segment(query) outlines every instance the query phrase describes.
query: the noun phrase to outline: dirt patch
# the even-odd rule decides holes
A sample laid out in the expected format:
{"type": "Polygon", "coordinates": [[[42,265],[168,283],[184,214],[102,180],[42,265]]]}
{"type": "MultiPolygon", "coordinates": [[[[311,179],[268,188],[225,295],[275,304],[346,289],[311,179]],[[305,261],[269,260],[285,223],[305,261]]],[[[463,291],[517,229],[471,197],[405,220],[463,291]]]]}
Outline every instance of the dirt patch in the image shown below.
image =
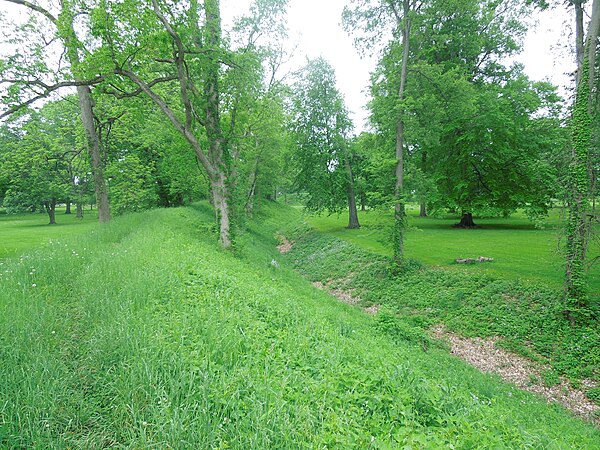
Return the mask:
{"type": "Polygon", "coordinates": [[[381,305],[375,304],[368,307],[364,308],[363,307],[364,312],[371,315],[376,315],[379,311],[381,307],[381,305]]]}
{"type": "MultiPolygon", "coordinates": [[[[579,416],[600,425],[600,407],[587,398],[582,390],[572,388],[567,379],[561,378],[559,384],[549,387],[545,386],[542,381],[544,372],[550,370],[549,366],[536,363],[528,359],[499,348],[495,345],[499,338],[465,338],[445,330],[441,325],[430,330],[433,336],[448,343],[452,353],[483,372],[493,373],[498,375],[504,380],[515,384],[518,388],[541,395],[550,401],[556,401],[579,416]]],[[[583,380],[583,385],[587,388],[594,387],[594,382],[583,380]]]]}
{"type": "Polygon", "coordinates": [[[285,236],[280,235],[276,237],[280,243],[277,247],[278,251],[283,254],[288,252],[293,248],[294,242],[288,240],[285,236]]]}
{"type": "Polygon", "coordinates": [[[353,297],[351,294],[340,289],[333,289],[328,292],[339,300],[345,303],[352,305],[356,305],[360,302],[360,298],[356,297],[353,297]]]}
{"type": "MultiPolygon", "coordinates": [[[[330,286],[336,284],[334,280],[328,280],[326,284],[319,281],[311,283],[313,286],[328,293],[336,298],[342,302],[354,306],[359,306],[361,299],[350,292],[338,288],[334,289],[330,288],[330,286]]],[[[374,315],[378,313],[381,307],[381,306],[376,304],[365,308],[362,308],[365,313],[372,315],[374,315]]]]}

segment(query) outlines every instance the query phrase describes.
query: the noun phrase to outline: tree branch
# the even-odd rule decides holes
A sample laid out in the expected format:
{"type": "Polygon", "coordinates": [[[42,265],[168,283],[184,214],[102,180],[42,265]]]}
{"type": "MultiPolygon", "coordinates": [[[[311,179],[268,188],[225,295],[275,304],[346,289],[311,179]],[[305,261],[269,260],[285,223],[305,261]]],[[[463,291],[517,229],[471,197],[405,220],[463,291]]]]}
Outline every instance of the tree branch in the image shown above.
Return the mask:
{"type": "Polygon", "coordinates": [[[1,0],[7,2],[21,5],[40,13],[43,15],[55,25],[57,25],[57,19],[47,10],[40,6],[25,0],[1,0]]]}
{"type": "Polygon", "coordinates": [[[174,54],[180,86],[181,96],[184,107],[186,119],[185,122],[185,128],[188,132],[191,130],[193,119],[193,108],[188,94],[187,85],[187,81],[188,77],[184,62],[185,50],[181,39],[177,32],[172,27],[160,9],[157,0],[152,0],[153,8],[155,13],[173,40],[174,45],[177,49],[174,54]]]}
{"type": "Polygon", "coordinates": [[[21,103],[10,108],[6,111],[0,114],[0,119],[7,117],[41,99],[46,97],[58,89],[65,87],[73,87],[94,85],[100,83],[104,80],[104,77],[100,76],[91,80],[69,81],[62,82],[52,85],[48,85],[38,80],[14,80],[6,79],[0,80],[0,82],[5,83],[9,82],[16,83],[21,83],[19,82],[42,87],[45,91],[21,103]]]}
{"type": "MultiPolygon", "coordinates": [[[[134,97],[144,92],[141,87],[133,91],[125,91],[114,85],[110,84],[115,90],[104,90],[105,93],[113,96],[119,99],[129,98],[134,97]]],[[[145,84],[150,88],[160,83],[165,82],[177,80],[179,78],[176,76],[168,76],[164,77],[160,77],[155,79],[145,84]]]]}
{"type": "Polygon", "coordinates": [[[124,76],[128,78],[142,90],[159,108],[167,117],[177,131],[181,133],[192,146],[199,161],[208,173],[211,180],[215,175],[215,169],[207,157],[202,150],[200,144],[190,129],[186,128],[177,117],[174,112],[160,96],[153,91],[149,85],[139,78],[132,72],[120,68],[116,68],[114,73],[124,76]]]}

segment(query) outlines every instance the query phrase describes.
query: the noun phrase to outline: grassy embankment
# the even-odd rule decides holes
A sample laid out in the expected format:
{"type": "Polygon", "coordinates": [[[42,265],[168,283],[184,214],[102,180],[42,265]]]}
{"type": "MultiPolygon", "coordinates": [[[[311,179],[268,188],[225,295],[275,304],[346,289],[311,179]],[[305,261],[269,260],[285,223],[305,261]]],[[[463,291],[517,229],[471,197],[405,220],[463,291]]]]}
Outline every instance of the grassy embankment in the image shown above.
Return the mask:
{"type": "MultiPolygon", "coordinates": [[[[543,229],[538,228],[521,213],[515,213],[509,218],[494,218],[474,219],[481,228],[470,230],[452,228],[459,218],[452,215],[422,218],[418,217],[418,209],[413,206],[408,208],[408,229],[405,240],[406,256],[420,261],[427,265],[480,274],[487,274],[499,277],[544,284],[554,288],[561,288],[564,278],[564,261],[559,248],[559,239],[564,221],[558,208],[553,209],[547,219],[543,221],[543,229]],[[494,257],[493,263],[470,265],[455,265],[454,259],[480,256],[494,257]]],[[[347,215],[335,215],[307,216],[307,221],[317,230],[351,242],[364,249],[385,256],[391,256],[389,225],[393,222],[390,214],[378,210],[359,213],[361,230],[346,230],[347,215]]],[[[600,302],[600,263],[596,263],[589,272],[590,293],[600,302]]],[[[600,257],[600,248],[596,242],[589,250],[589,260],[600,257]]]]}
{"type": "Polygon", "coordinates": [[[57,240],[51,244],[1,261],[0,311],[0,448],[236,448],[243,449],[320,448],[433,448],[600,449],[600,430],[569,416],[564,410],[480,373],[435,346],[427,352],[393,329],[317,290],[285,264],[275,250],[274,235],[281,221],[294,222],[298,219],[290,210],[270,205],[267,216],[255,222],[244,236],[236,256],[219,251],[211,232],[213,216],[206,206],[150,212],[123,217],[104,227],[96,227],[89,233],[57,240]]]}

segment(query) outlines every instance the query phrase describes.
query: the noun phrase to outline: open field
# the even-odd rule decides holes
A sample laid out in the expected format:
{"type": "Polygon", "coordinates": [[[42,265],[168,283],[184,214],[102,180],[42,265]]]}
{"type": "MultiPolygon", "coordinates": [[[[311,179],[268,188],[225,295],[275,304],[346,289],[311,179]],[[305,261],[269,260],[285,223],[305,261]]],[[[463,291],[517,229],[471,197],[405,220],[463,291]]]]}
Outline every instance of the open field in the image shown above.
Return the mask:
{"type": "Polygon", "coordinates": [[[31,213],[12,215],[0,214],[0,258],[18,254],[28,249],[47,244],[52,239],[57,239],[64,236],[87,232],[93,228],[97,222],[97,212],[86,209],[82,219],[77,219],[75,213],[68,215],[64,215],[64,208],[57,208],[56,225],[48,226],[48,215],[44,213],[31,213]]]}
{"type": "MultiPolygon", "coordinates": [[[[413,207],[408,210],[409,229],[405,235],[406,257],[416,259],[428,265],[493,275],[513,279],[529,280],[557,288],[561,287],[563,280],[563,261],[559,247],[561,217],[559,209],[554,209],[548,219],[544,221],[544,229],[538,229],[523,215],[518,213],[508,218],[474,219],[481,228],[472,230],[456,229],[451,226],[458,222],[458,217],[450,215],[437,218],[419,218],[417,209],[413,207]],[[494,262],[474,265],[456,265],[454,259],[480,256],[493,257],[494,262]]],[[[307,221],[319,231],[350,241],[365,249],[382,255],[391,256],[389,223],[391,224],[391,215],[380,211],[359,212],[361,230],[346,230],[347,215],[335,215],[307,216],[307,221]]],[[[600,298],[600,262],[590,270],[589,283],[592,294],[600,298]]],[[[590,252],[590,257],[600,256],[600,248],[596,245],[590,252]]]]}
{"type": "Polygon", "coordinates": [[[0,299],[0,448],[217,448],[254,449],[307,448],[466,448],[600,449],[600,431],[539,398],[476,371],[437,346],[425,350],[391,329],[382,330],[379,321],[313,288],[311,284],[292,270],[277,252],[275,235],[283,223],[298,224],[298,215],[289,209],[269,204],[243,235],[235,255],[220,251],[211,232],[213,215],[205,204],[189,208],[158,210],[122,217],[105,226],[101,226],[3,260],[0,299]]]}

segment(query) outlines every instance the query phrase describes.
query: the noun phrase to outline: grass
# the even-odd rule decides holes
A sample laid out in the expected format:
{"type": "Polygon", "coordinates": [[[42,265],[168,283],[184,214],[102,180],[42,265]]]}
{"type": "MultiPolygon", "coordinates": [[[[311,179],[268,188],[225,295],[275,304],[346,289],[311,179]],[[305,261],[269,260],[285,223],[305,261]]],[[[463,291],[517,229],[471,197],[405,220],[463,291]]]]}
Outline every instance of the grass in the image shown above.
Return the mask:
{"type": "MultiPolygon", "coordinates": [[[[481,228],[472,230],[456,229],[451,226],[460,220],[454,215],[423,218],[418,217],[418,211],[414,206],[408,209],[408,229],[405,240],[405,255],[431,266],[533,282],[558,288],[562,286],[564,275],[564,263],[559,248],[560,227],[562,222],[559,209],[553,209],[542,230],[538,228],[519,212],[508,218],[492,218],[474,219],[481,228]],[[494,261],[490,263],[471,265],[455,265],[454,259],[480,256],[493,257],[494,261]]],[[[392,221],[391,214],[379,211],[359,212],[361,230],[346,230],[347,218],[343,215],[308,216],[307,221],[318,230],[353,243],[366,250],[386,256],[391,256],[389,225],[392,221]]],[[[600,264],[595,264],[589,272],[588,280],[591,294],[600,301],[600,264]]],[[[596,245],[590,249],[589,256],[590,260],[600,255],[600,248],[596,245]]]]}
{"type": "Polygon", "coordinates": [[[112,223],[0,261],[0,448],[187,448],[236,449],[329,448],[586,449],[600,449],[600,430],[571,417],[561,408],[484,375],[435,347],[427,351],[375,320],[317,290],[293,271],[274,249],[280,222],[297,223],[299,217],[291,210],[270,204],[242,237],[235,255],[219,251],[212,229],[212,213],[205,204],[187,208],[154,211],[117,218],[112,223]]]}
{"type": "Polygon", "coordinates": [[[49,240],[59,238],[63,236],[86,232],[92,229],[97,221],[97,212],[86,210],[82,219],[77,219],[75,214],[65,215],[63,209],[57,208],[56,225],[48,225],[48,214],[42,213],[8,214],[0,213],[0,258],[17,255],[28,249],[47,244],[49,240]]]}

